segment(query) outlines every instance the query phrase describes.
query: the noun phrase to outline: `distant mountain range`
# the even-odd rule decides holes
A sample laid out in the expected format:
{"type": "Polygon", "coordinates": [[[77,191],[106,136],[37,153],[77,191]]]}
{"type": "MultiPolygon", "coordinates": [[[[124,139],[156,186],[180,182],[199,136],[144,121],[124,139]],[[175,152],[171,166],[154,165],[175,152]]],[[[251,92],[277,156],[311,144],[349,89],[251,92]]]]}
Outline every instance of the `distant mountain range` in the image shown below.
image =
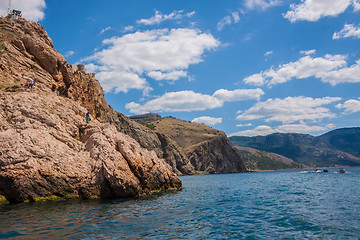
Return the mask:
{"type": "Polygon", "coordinates": [[[244,163],[247,170],[250,171],[274,170],[298,169],[309,167],[299,164],[288,158],[278,154],[259,150],[253,148],[245,147],[235,146],[244,163]]]}
{"type": "Polygon", "coordinates": [[[360,127],[354,127],[352,128],[345,128],[334,130],[320,136],[315,137],[307,134],[285,133],[276,133],[265,136],[248,137],[238,136],[229,137],[235,146],[237,146],[254,148],[260,150],[279,154],[293,160],[298,164],[303,164],[309,166],[316,167],[345,166],[356,166],[360,165],[360,127]]]}

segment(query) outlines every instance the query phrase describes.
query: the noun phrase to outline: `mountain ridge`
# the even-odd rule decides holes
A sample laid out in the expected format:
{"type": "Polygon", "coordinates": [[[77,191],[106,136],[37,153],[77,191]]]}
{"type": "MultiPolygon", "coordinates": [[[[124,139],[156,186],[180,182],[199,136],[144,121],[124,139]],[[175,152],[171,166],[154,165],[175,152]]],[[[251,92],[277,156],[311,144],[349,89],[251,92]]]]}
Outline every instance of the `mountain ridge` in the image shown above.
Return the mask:
{"type": "Polygon", "coordinates": [[[245,147],[249,147],[265,151],[273,152],[293,159],[295,162],[312,166],[328,166],[343,165],[356,166],[360,165],[360,127],[353,127],[351,128],[344,128],[336,129],[324,134],[315,137],[308,134],[284,133],[276,133],[265,136],[245,137],[237,136],[230,137],[230,140],[236,145],[245,147]]]}

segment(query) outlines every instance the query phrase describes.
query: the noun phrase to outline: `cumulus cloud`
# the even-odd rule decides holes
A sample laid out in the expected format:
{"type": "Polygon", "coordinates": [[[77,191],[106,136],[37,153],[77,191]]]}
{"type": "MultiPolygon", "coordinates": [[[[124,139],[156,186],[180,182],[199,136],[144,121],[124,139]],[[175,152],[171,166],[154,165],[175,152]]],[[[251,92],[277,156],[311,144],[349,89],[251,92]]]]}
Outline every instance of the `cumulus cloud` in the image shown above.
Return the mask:
{"type": "Polygon", "coordinates": [[[326,131],[335,127],[335,125],[331,124],[330,124],[323,126],[308,125],[302,122],[298,124],[287,124],[278,126],[273,128],[269,126],[263,125],[257,127],[253,129],[235,132],[236,133],[229,134],[229,137],[234,136],[250,136],[248,137],[257,136],[265,136],[274,133],[301,133],[306,134],[314,132],[319,132],[326,131]]]}
{"type": "Polygon", "coordinates": [[[105,92],[109,92],[112,91],[115,93],[123,92],[127,93],[130,89],[136,89],[141,90],[145,89],[149,86],[146,80],[146,79],[139,77],[139,75],[134,73],[123,71],[102,71],[97,74],[97,78],[101,80],[101,84],[105,92]]]}
{"type": "Polygon", "coordinates": [[[256,128],[250,130],[246,130],[233,133],[229,134],[229,137],[236,136],[265,136],[271,134],[275,132],[270,126],[262,125],[261,126],[257,126],[256,128]]]}
{"type": "Polygon", "coordinates": [[[216,91],[212,96],[191,91],[185,91],[173,92],[167,93],[153,100],[148,101],[142,105],[141,104],[132,102],[126,105],[126,109],[128,109],[130,113],[138,114],[142,114],[150,112],[179,112],[183,111],[187,112],[194,111],[202,111],[202,110],[218,108],[223,106],[224,102],[234,101],[257,100],[260,96],[264,94],[261,89],[239,89],[232,91],[221,89],[216,91]]]}
{"type": "Polygon", "coordinates": [[[356,63],[349,67],[345,67],[340,69],[327,72],[320,73],[319,76],[321,78],[322,82],[328,83],[334,86],[341,83],[359,83],[360,81],[360,59],[356,61],[356,63]]]}
{"type": "Polygon", "coordinates": [[[214,125],[221,123],[222,123],[222,118],[217,118],[206,116],[201,116],[203,117],[199,117],[192,120],[192,122],[197,123],[203,123],[203,124],[211,126],[214,125]]]}
{"type": "Polygon", "coordinates": [[[102,84],[106,82],[107,87],[103,89],[109,91],[116,89],[125,92],[133,86],[137,89],[146,86],[144,76],[147,75],[158,80],[165,79],[172,80],[176,80],[187,75],[185,71],[190,65],[200,63],[203,59],[205,51],[215,49],[221,43],[208,33],[202,33],[200,30],[183,28],[177,29],[161,29],[138,32],[127,34],[120,37],[115,37],[103,40],[104,49],[97,51],[91,56],[83,60],[89,65],[94,64],[93,69],[98,69],[100,72],[96,74],[102,84]],[[120,78],[122,75],[131,76],[124,79],[120,78]],[[124,88],[125,81],[135,81],[127,83],[124,88]]]}
{"type": "Polygon", "coordinates": [[[258,88],[256,89],[238,89],[231,91],[223,89],[221,89],[217,90],[212,96],[216,98],[223,101],[241,101],[253,99],[255,100],[259,100],[262,95],[264,95],[264,91],[258,88]]]}
{"type": "Polygon", "coordinates": [[[150,25],[154,25],[159,24],[164,21],[169,20],[177,20],[181,19],[185,17],[191,17],[197,12],[193,11],[185,14],[183,10],[175,11],[167,15],[165,14],[161,14],[161,12],[156,10],[155,11],[155,16],[152,17],[148,19],[141,19],[136,22],[139,24],[150,25]]]}
{"type": "Polygon", "coordinates": [[[259,102],[249,109],[240,114],[236,119],[248,121],[249,120],[257,120],[261,119],[267,122],[276,121],[288,124],[306,120],[315,122],[316,121],[320,121],[326,118],[333,118],[337,116],[327,108],[323,107],[323,106],[342,100],[338,97],[331,97],[317,98],[305,97],[301,96],[299,97],[288,97],[284,99],[269,99],[264,102],[259,102]]]}
{"type": "Polygon", "coordinates": [[[280,0],[245,0],[245,7],[248,9],[256,9],[265,10],[271,7],[280,5],[284,1],[280,0]]]}
{"type": "MultiPolygon", "coordinates": [[[[45,15],[44,11],[46,6],[45,1],[46,0],[15,0],[17,1],[12,1],[11,9],[17,9],[22,11],[22,16],[27,19],[30,20],[35,21],[39,21],[44,19],[45,15]]],[[[3,0],[1,1],[0,2],[0,14],[3,16],[7,15],[8,11],[8,1],[3,0]]]]}
{"type": "Polygon", "coordinates": [[[217,24],[217,28],[220,32],[224,27],[224,26],[238,23],[240,20],[239,12],[234,12],[230,15],[228,15],[221,19],[217,24]]]}
{"type": "Polygon", "coordinates": [[[345,24],[343,28],[343,29],[338,32],[335,32],[333,35],[333,39],[347,38],[351,38],[360,39],[360,24],[359,26],[355,26],[352,24],[345,24]]]}
{"type": "Polygon", "coordinates": [[[148,76],[158,81],[162,80],[166,80],[175,81],[183,77],[187,77],[188,73],[186,71],[182,71],[182,70],[180,71],[174,71],[167,73],[163,73],[160,71],[152,71],[148,73],[147,72],[147,77],[148,76]]]}
{"type": "Polygon", "coordinates": [[[347,101],[343,104],[337,104],[336,107],[340,109],[345,109],[344,112],[344,114],[350,114],[358,112],[360,112],[360,101],[352,99],[347,101]]]}
{"type": "Polygon", "coordinates": [[[223,101],[219,100],[214,97],[200,93],[196,93],[192,91],[181,91],[177,92],[173,92],[167,93],[157,99],[151,100],[142,105],[133,102],[129,103],[125,106],[129,111],[131,113],[138,114],[142,114],[150,112],[179,112],[183,111],[187,112],[194,111],[201,111],[201,110],[217,108],[223,106],[223,101]]]}
{"type": "Polygon", "coordinates": [[[359,10],[359,2],[356,0],[303,0],[298,4],[291,4],[290,9],[287,13],[283,15],[286,18],[291,22],[302,21],[318,21],[320,18],[330,16],[334,17],[344,12],[349,6],[353,6],[355,11],[359,10]]]}
{"type": "Polygon", "coordinates": [[[318,57],[314,58],[310,56],[305,56],[299,59],[298,61],[280,65],[276,68],[271,68],[263,72],[257,73],[245,78],[243,81],[247,84],[258,86],[266,85],[271,86],[287,82],[295,78],[298,79],[303,79],[311,77],[319,78],[323,83],[329,83],[333,86],[342,83],[355,83],[360,82],[360,59],[354,65],[347,67],[346,56],[340,55],[332,55],[328,54],[323,57],[318,57]]]}

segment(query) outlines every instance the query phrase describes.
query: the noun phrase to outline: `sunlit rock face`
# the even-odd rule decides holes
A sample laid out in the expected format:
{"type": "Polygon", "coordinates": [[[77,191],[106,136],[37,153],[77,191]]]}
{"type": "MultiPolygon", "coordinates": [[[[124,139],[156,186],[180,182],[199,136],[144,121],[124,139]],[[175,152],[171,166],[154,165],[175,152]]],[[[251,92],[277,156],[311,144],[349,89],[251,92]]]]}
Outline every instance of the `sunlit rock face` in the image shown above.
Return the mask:
{"type": "Polygon", "coordinates": [[[177,189],[181,188],[181,181],[162,158],[161,143],[156,134],[116,112],[106,103],[101,86],[92,74],[81,71],[66,63],[65,58],[54,49],[51,40],[40,24],[29,22],[23,19],[0,18],[0,194],[12,202],[20,202],[26,200],[35,200],[41,197],[56,196],[60,197],[73,196],[84,198],[111,197],[132,197],[156,190],[177,189]],[[134,140],[134,136],[141,136],[147,140],[142,142],[134,140]],[[88,124],[84,116],[88,111],[92,119],[88,124]],[[28,86],[31,78],[35,81],[34,86],[28,86]]]}

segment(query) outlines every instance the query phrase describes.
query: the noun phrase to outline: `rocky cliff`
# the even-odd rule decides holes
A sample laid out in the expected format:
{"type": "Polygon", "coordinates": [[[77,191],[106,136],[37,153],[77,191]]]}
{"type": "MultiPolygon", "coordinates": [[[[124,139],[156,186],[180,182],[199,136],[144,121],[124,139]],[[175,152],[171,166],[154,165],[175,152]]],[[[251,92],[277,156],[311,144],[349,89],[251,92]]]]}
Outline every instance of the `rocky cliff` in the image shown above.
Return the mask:
{"type": "Polygon", "coordinates": [[[244,172],[246,169],[241,157],[224,132],[214,129],[203,124],[194,123],[181,120],[171,117],[166,117],[150,123],[154,126],[154,131],[160,135],[164,135],[173,141],[173,145],[177,145],[181,152],[186,158],[180,162],[174,158],[174,161],[168,163],[175,168],[184,173],[183,169],[185,169],[193,174],[203,174],[226,173],[244,172]]]}
{"type": "Polygon", "coordinates": [[[171,142],[139,124],[116,112],[106,103],[101,86],[94,76],[66,63],[65,58],[55,50],[51,40],[41,25],[37,23],[31,23],[21,18],[17,20],[6,18],[0,18],[0,189],[0,195],[4,195],[9,201],[18,202],[52,196],[58,197],[75,196],[84,198],[101,197],[130,197],[162,189],[177,189],[181,187],[181,181],[173,172],[170,166],[161,159],[165,156],[169,159],[182,157],[171,142]],[[84,114],[89,111],[93,119],[90,123],[86,123],[84,114]],[[31,78],[35,80],[35,88],[28,87],[31,78]]]}

